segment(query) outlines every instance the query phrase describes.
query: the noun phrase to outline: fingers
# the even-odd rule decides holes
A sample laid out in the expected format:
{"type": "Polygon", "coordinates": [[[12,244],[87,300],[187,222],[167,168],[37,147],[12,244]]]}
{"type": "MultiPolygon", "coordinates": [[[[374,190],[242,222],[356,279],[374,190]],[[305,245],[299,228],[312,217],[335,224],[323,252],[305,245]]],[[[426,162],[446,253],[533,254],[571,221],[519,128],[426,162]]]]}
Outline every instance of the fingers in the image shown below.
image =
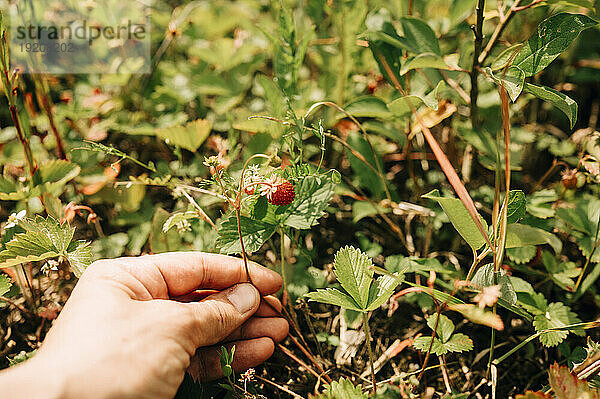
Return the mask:
{"type": "Polygon", "coordinates": [[[261,303],[255,315],[255,316],[260,317],[281,317],[282,305],[278,298],[271,296],[266,296],[262,298],[261,303]]]}
{"type": "Polygon", "coordinates": [[[221,341],[232,333],[237,329],[256,312],[260,304],[260,298],[259,293],[253,285],[248,283],[242,283],[234,286],[228,289],[208,297],[200,302],[182,304],[182,306],[186,306],[191,310],[193,330],[194,335],[193,339],[196,347],[213,345],[221,341]]]}
{"type": "Polygon", "coordinates": [[[276,342],[280,342],[288,335],[289,329],[288,323],[285,319],[277,317],[261,318],[253,317],[246,322],[227,337],[224,341],[229,342],[241,340],[245,340],[262,337],[268,337],[276,342]]]}
{"type": "MultiPolygon", "coordinates": [[[[271,357],[274,351],[274,342],[269,338],[263,337],[249,340],[237,341],[224,346],[229,350],[235,345],[235,349],[233,367],[237,372],[246,370],[259,365],[271,357]]],[[[220,364],[220,354],[221,350],[220,346],[200,348],[192,358],[188,372],[194,379],[204,381],[214,380],[223,377],[220,364]]]]}
{"type": "MultiPolygon", "coordinates": [[[[98,269],[112,264],[116,264],[125,269],[141,283],[154,299],[166,299],[187,294],[198,289],[210,289],[221,290],[242,282],[248,282],[243,259],[222,255],[197,252],[177,252],[118,259],[96,262],[93,268],[98,269]]],[[[275,293],[281,288],[282,280],[279,274],[248,260],[248,267],[252,282],[263,296],[275,293]]]]}

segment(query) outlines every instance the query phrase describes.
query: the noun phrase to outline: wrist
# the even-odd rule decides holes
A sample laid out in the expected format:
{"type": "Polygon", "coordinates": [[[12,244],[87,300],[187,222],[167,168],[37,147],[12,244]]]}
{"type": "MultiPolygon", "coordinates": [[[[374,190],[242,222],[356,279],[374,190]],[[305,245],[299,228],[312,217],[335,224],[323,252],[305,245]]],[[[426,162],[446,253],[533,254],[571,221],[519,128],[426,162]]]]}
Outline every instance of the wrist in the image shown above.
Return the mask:
{"type": "Polygon", "coordinates": [[[33,357],[23,363],[0,372],[0,393],[8,395],[6,397],[40,399],[65,399],[65,381],[55,364],[47,362],[37,354],[33,357]]]}

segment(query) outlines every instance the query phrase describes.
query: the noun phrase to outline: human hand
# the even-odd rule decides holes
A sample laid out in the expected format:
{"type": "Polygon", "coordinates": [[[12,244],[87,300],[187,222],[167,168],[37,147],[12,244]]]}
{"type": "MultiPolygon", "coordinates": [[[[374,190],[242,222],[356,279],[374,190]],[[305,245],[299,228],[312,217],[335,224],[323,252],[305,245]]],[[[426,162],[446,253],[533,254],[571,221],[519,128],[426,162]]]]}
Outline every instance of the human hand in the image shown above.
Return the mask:
{"type": "MultiPolygon", "coordinates": [[[[256,366],[270,357],[274,350],[274,343],[282,340],[288,334],[288,325],[273,309],[281,310],[281,304],[276,298],[267,296],[279,291],[282,281],[278,274],[252,262],[248,265],[253,285],[247,283],[245,268],[241,259],[219,255],[187,252],[97,261],[86,270],[35,357],[13,372],[12,380],[37,385],[43,380],[49,382],[40,397],[32,390],[27,398],[50,397],[49,391],[63,398],[166,398],[174,396],[187,370],[196,378],[205,381],[220,377],[219,352],[221,342],[236,346],[233,369],[242,370],[256,366]],[[219,290],[199,301],[208,292],[200,290],[219,290]],[[49,374],[52,378],[41,379],[49,374]]],[[[0,386],[8,379],[0,377],[0,386]]]]}

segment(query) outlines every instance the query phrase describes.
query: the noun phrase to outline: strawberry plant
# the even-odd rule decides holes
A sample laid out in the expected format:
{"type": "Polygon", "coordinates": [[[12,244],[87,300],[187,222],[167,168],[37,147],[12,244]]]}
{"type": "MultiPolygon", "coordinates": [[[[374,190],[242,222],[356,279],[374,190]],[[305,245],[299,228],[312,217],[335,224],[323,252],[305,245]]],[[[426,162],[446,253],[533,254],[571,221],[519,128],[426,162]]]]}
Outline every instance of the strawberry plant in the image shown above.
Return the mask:
{"type": "MultiPolygon", "coordinates": [[[[225,380],[202,385],[187,375],[177,397],[411,398],[416,397],[597,397],[600,245],[599,19],[600,2],[593,0],[443,0],[417,1],[313,0],[188,2],[156,0],[151,7],[150,64],[142,74],[142,61],[127,53],[108,66],[106,74],[26,74],[41,61],[34,53],[23,65],[16,65],[10,21],[3,19],[0,49],[0,77],[4,94],[0,110],[0,365],[7,368],[34,355],[78,279],[92,260],[191,250],[237,256],[245,262],[255,261],[281,273],[283,310],[273,309],[290,323],[290,333],[267,363],[248,373],[233,373],[235,350],[222,348],[220,368],[225,380]]],[[[98,11],[123,5],[113,0],[81,3],[99,25],[112,18],[98,11]]],[[[50,15],[60,20],[58,7],[50,15]]]]}

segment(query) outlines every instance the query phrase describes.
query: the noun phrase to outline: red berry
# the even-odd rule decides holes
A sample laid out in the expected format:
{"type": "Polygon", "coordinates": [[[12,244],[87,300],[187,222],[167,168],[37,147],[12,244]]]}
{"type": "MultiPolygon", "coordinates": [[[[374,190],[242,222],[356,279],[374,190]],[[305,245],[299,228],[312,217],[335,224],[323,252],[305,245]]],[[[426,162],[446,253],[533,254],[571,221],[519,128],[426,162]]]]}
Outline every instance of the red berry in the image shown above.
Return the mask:
{"type": "Polygon", "coordinates": [[[293,185],[289,181],[285,180],[277,186],[275,191],[271,193],[268,197],[269,202],[274,205],[281,206],[285,206],[291,204],[295,197],[295,191],[293,185]]]}

